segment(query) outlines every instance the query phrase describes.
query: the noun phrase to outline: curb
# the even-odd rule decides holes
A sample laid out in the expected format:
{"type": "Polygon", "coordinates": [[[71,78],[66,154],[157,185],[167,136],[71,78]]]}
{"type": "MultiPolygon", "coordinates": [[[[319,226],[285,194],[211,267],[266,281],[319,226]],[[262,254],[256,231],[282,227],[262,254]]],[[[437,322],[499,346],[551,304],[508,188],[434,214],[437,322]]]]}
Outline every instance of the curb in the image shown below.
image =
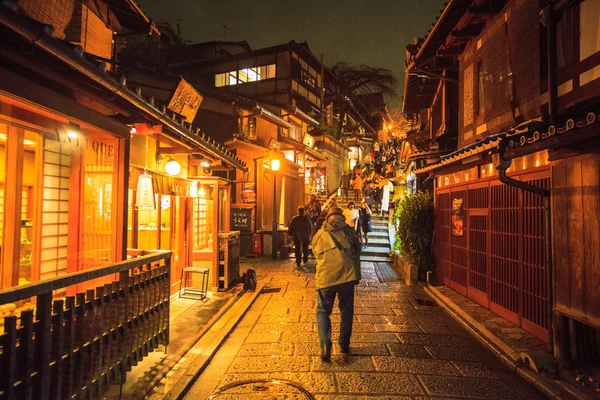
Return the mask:
{"type": "Polygon", "coordinates": [[[429,285],[424,285],[424,290],[444,309],[458,322],[462,325],[506,365],[517,374],[545,395],[552,399],[561,400],[574,399],[587,400],[565,389],[560,382],[550,378],[543,374],[536,372],[522,364],[519,353],[491,332],[480,323],[476,321],[451,300],[445,296],[433,286],[429,285]]]}
{"type": "MultiPolygon", "coordinates": [[[[182,347],[178,352],[170,356],[168,361],[157,373],[152,380],[148,381],[140,390],[135,392],[136,396],[146,397],[154,388],[173,368],[185,355],[218,321],[228,310],[232,308],[235,304],[243,295],[243,291],[240,291],[237,295],[233,296],[219,311],[208,320],[206,324],[194,337],[190,342],[189,346],[182,347]]],[[[178,294],[171,295],[171,300],[177,295],[178,294]]]]}
{"type": "Polygon", "coordinates": [[[240,296],[236,302],[223,313],[219,317],[210,327],[200,339],[189,349],[187,354],[192,352],[197,354],[181,376],[173,385],[171,389],[161,398],[166,399],[181,399],[188,391],[206,368],[222,345],[239,323],[264,289],[264,285],[260,285],[255,292],[247,292],[240,296]]]}

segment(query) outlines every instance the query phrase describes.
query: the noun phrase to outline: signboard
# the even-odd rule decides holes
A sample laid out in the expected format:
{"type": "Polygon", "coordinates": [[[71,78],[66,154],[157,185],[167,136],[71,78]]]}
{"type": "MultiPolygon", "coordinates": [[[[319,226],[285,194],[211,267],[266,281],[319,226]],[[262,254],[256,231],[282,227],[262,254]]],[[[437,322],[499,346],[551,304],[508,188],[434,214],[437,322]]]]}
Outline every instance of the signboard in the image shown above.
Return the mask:
{"type": "Polygon", "coordinates": [[[238,208],[232,207],[231,212],[231,231],[248,231],[252,230],[252,208],[238,208]]]}
{"type": "Polygon", "coordinates": [[[456,198],[452,200],[451,221],[452,235],[458,237],[462,237],[464,234],[464,227],[463,204],[463,199],[456,198]]]}
{"type": "Polygon", "coordinates": [[[271,138],[268,144],[268,148],[271,150],[278,151],[280,150],[280,143],[276,140],[273,138],[271,138]]]}
{"type": "Polygon", "coordinates": [[[248,138],[251,139],[256,139],[256,117],[249,117],[248,120],[248,138]]]}
{"type": "Polygon", "coordinates": [[[199,92],[190,84],[183,79],[181,79],[171,98],[167,108],[172,111],[185,117],[186,121],[192,123],[203,99],[199,92]]]}
{"type": "Polygon", "coordinates": [[[256,183],[254,182],[244,182],[242,185],[242,191],[241,196],[243,204],[244,203],[255,203],[256,201],[256,183]]]}

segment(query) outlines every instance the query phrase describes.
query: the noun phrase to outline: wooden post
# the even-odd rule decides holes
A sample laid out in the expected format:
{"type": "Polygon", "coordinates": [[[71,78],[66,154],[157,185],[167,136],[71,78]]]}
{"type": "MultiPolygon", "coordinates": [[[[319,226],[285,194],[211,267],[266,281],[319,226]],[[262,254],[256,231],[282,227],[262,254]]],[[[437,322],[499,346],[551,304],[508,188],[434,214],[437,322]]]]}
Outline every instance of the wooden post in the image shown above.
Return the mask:
{"type": "Polygon", "coordinates": [[[20,348],[20,359],[19,364],[23,371],[22,381],[23,389],[20,395],[23,400],[31,400],[32,396],[31,376],[34,370],[34,344],[33,340],[34,328],[34,317],[33,310],[25,310],[21,312],[20,348]]]}
{"type": "Polygon", "coordinates": [[[51,348],[52,340],[51,342],[52,308],[52,292],[48,292],[37,296],[37,302],[36,316],[37,322],[35,336],[35,369],[38,374],[34,383],[34,390],[33,397],[37,399],[44,400],[49,399],[50,389],[50,380],[51,376],[50,371],[51,348]]]}
{"type": "Polygon", "coordinates": [[[53,302],[53,312],[54,316],[52,326],[52,360],[54,363],[52,374],[51,387],[52,398],[59,399],[62,397],[62,383],[64,367],[62,358],[63,354],[65,337],[64,334],[63,322],[64,300],[57,300],[53,302]]]}
{"type": "Polygon", "coordinates": [[[5,189],[4,193],[5,197],[4,210],[4,225],[3,252],[2,288],[6,288],[17,286],[19,278],[20,258],[21,219],[22,201],[22,186],[23,170],[24,148],[24,129],[9,125],[6,150],[6,165],[11,167],[6,168],[6,172],[4,185],[5,189]]]}
{"type": "Polygon", "coordinates": [[[17,368],[17,348],[16,344],[17,338],[17,331],[16,324],[17,318],[14,316],[9,316],[4,318],[4,333],[2,361],[2,369],[3,373],[0,376],[0,387],[4,391],[3,395],[9,399],[16,398],[15,384],[17,380],[16,372],[17,368]]]}

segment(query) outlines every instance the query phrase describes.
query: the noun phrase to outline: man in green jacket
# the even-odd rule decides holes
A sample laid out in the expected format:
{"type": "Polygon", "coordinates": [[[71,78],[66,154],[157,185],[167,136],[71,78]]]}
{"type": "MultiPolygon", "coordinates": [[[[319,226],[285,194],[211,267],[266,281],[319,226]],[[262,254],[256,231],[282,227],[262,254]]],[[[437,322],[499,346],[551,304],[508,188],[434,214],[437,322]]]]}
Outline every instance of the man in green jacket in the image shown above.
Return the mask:
{"type": "Polygon", "coordinates": [[[317,313],[317,321],[322,360],[326,362],[330,361],[332,343],[331,336],[331,324],[330,317],[335,299],[337,293],[341,315],[340,332],[338,342],[341,353],[345,354],[349,353],[354,307],[354,287],[361,280],[360,255],[361,248],[359,239],[355,230],[346,224],[342,209],[338,207],[332,207],[327,214],[327,218],[322,227],[315,235],[312,241],[312,249],[317,261],[316,272],[316,287],[318,296],[317,313]]]}

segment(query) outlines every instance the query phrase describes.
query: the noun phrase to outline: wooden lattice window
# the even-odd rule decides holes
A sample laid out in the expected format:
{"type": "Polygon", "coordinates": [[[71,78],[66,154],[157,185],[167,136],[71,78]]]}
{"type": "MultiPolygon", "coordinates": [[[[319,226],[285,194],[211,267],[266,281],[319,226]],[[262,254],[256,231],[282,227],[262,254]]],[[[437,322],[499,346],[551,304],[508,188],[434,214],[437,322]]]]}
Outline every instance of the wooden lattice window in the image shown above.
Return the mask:
{"type": "Polygon", "coordinates": [[[200,196],[194,198],[193,221],[194,250],[206,249],[212,245],[213,235],[213,210],[214,206],[211,189],[200,188],[200,196]]]}

